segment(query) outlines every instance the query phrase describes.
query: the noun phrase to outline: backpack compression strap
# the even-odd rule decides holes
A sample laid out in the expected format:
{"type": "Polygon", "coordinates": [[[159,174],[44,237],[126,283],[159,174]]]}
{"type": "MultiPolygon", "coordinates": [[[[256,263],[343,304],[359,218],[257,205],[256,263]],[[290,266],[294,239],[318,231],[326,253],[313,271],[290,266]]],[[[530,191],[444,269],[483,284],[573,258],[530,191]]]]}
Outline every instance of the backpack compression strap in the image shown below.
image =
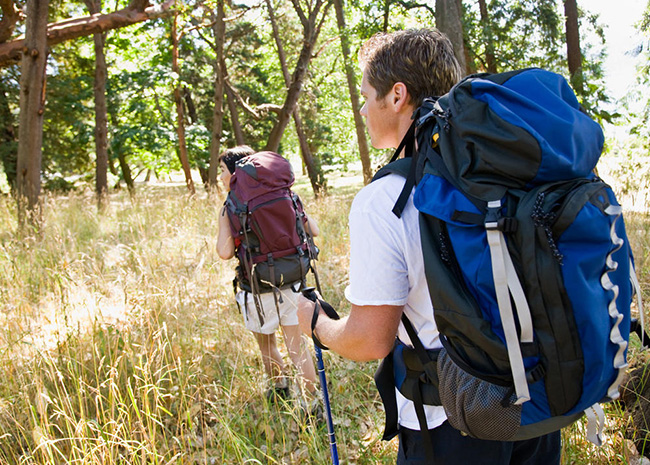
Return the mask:
{"type": "Polygon", "coordinates": [[[488,209],[485,220],[485,226],[490,252],[496,297],[502,322],[513,379],[516,398],[515,405],[519,405],[529,401],[530,397],[523,358],[520,344],[533,343],[533,331],[531,313],[523,289],[517,275],[498,221],[500,216],[501,200],[488,202],[488,209]],[[521,329],[521,339],[517,334],[516,324],[511,303],[510,295],[514,302],[521,329]]]}
{"type": "MultiPolygon", "coordinates": [[[[610,301],[608,307],[609,316],[615,322],[610,332],[610,342],[619,347],[614,358],[614,368],[618,370],[618,375],[615,381],[610,385],[607,396],[611,399],[615,399],[619,397],[619,386],[624,376],[627,365],[625,354],[628,344],[621,334],[619,326],[623,318],[617,307],[618,287],[610,280],[608,275],[618,267],[618,263],[615,260],[614,253],[624,245],[624,240],[617,236],[615,226],[617,221],[622,215],[622,207],[615,205],[610,205],[605,209],[605,213],[614,217],[610,229],[610,236],[615,248],[607,255],[606,262],[606,269],[601,278],[601,284],[604,289],[612,292],[614,296],[610,301]]],[[[632,267],[630,275],[636,277],[632,267]]],[[[642,308],[638,308],[642,315],[642,308]]]]}
{"type": "MultiPolygon", "coordinates": [[[[258,315],[259,320],[261,325],[264,325],[264,316],[260,296],[259,284],[256,276],[255,275],[255,269],[250,255],[250,251],[247,247],[244,253],[243,261],[247,272],[254,301],[258,315]]],[[[246,206],[246,211],[239,214],[240,223],[244,232],[245,240],[246,244],[250,244],[248,237],[246,221],[248,209],[246,206]]]]}

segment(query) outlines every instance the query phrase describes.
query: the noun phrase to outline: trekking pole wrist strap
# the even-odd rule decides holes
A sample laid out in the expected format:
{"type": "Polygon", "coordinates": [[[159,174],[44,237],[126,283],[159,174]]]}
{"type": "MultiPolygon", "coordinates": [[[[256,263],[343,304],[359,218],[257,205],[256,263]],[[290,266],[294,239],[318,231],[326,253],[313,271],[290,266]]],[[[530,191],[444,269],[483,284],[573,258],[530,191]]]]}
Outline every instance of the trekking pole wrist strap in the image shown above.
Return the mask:
{"type": "Polygon", "coordinates": [[[321,307],[320,303],[317,299],[314,306],[314,310],[311,322],[311,336],[314,344],[322,350],[329,350],[329,348],[321,343],[319,339],[316,334],[316,326],[321,307]]]}

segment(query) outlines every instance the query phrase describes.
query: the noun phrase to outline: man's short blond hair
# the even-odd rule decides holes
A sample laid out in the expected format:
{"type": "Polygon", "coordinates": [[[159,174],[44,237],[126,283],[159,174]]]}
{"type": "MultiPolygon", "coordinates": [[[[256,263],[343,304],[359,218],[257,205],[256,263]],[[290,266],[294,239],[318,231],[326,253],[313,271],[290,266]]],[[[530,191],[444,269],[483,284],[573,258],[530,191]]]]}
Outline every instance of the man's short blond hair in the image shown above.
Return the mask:
{"type": "Polygon", "coordinates": [[[405,84],[413,104],[417,107],[421,105],[424,98],[439,96],[448,92],[462,77],[461,69],[454,55],[453,47],[447,36],[436,29],[409,29],[388,33],[378,33],[365,42],[360,51],[359,59],[369,84],[376,90],[378,99],[386,96],[396,82],[401,82],[405,84]]]}

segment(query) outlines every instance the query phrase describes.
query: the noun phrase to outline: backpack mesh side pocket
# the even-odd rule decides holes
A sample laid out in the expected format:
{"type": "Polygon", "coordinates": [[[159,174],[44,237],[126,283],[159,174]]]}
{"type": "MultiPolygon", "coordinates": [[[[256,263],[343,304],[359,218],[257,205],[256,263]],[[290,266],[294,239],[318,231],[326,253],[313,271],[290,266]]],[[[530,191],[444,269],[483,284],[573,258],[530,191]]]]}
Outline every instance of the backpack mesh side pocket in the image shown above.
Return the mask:
{"type": "Polygon", "coordinates": [[[522,409],[521,405],[514,405],[515,396],[510,387],[497,385],[481,379],[465,371],[454,362],[444,348],[440,353],[438,359],[439,392],[441,401],[447,415],[449,423],[455,428],[466,433],[471,436],[482,439],[504,441],[511,440],[516,434],[520,426],[522,409]],[[503,399],[509,397],[508,405],[504,408],[503,399]]]}

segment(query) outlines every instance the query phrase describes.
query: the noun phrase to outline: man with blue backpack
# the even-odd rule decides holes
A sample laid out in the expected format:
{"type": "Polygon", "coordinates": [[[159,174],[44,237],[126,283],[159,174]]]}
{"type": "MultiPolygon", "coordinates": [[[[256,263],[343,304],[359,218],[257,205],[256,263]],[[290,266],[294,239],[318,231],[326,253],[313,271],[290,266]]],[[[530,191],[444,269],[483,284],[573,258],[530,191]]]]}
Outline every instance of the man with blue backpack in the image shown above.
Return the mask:
{"type": "Polygon", "coordinates": [[[398,464],[559,464],[561,452],[560,429],[587,413],[590,428],[602,418],[599,402],[614,399],[625,367],[634,273],[620,208],[609,187],[592,174],[603,144],[601,128],[582,113],[575,96],[561,76],[536,70],[463,78],[448,39],[436,30],[406,30],[372,37],[361,49],[363,109],[371,141],[375,148],[395,148],[398,159],[380,171],[356,196],[350,212],[350,282],[345,294],[352,306],[348,315],[335,321],[306,299],[299,301],[300,328],[318,344],[348,358],[363,361],[385,358],[375,377],[387,414],[384,440],[399,435],[398,464]]]}

